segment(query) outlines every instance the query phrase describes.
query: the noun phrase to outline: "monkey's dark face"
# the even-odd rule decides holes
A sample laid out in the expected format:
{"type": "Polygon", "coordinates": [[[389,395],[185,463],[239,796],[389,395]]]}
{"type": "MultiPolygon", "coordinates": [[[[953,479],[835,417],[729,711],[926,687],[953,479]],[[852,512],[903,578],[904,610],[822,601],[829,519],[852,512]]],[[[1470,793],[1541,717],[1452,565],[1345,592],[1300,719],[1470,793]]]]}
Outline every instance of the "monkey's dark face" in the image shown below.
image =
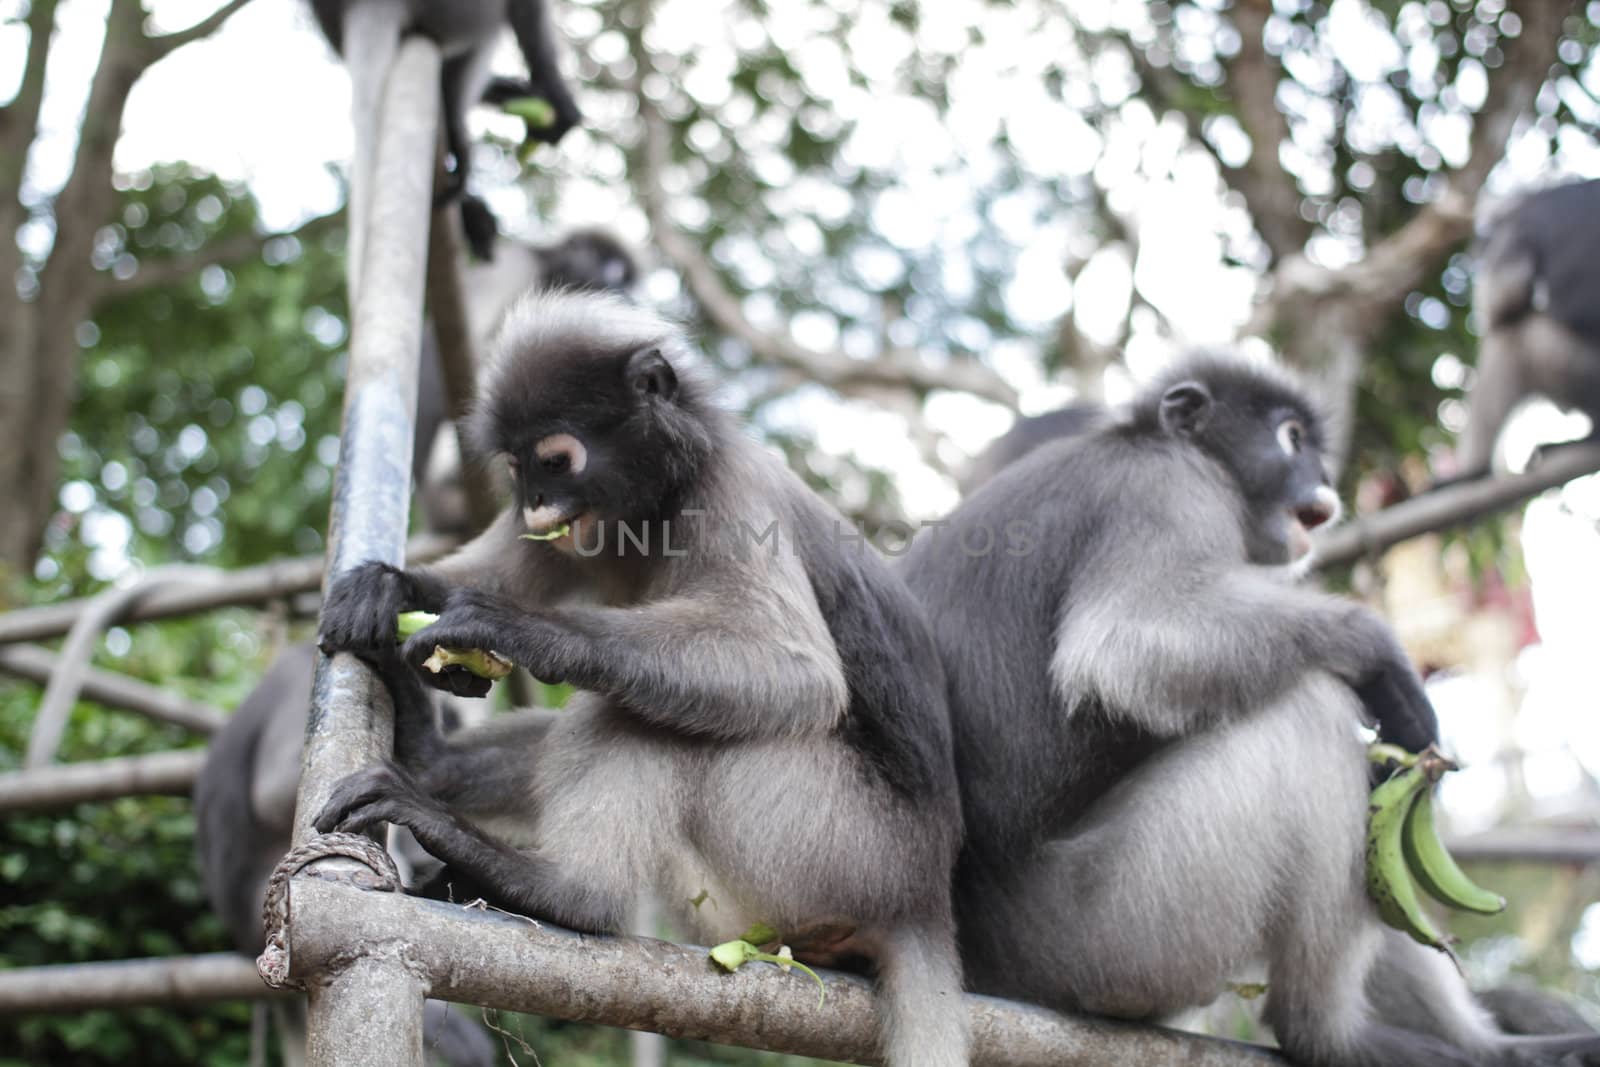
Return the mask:
{"type": "Polygon", "coordinates": [[[1218,461],[1234,479],[1242,498],[1246,554],[1252,563],[1275,565],[1310,560],[1311,531],[1337,519],[1341,508],[1323,462],[1321,422],[1300,397],[1285,385],[1242,368],[1229,368],[1229,372],[1211,381],[1186,380],[1169,387],[1161,396],[1160,419],[1169,432],[1187,439],[1218,461]]]}
{"type": "Polygon", "coordinates": [[[704,433],[697,433],[692,398],[684,395],[676,371],[658,346],[627,352],[581,350],[566,345],[560,352],[531,352],[502,370],[476,426],[479,445],[504,457],[513,487],[516,511],[529,533],[562,549],[603,543],[596,527],[604,523],[649,521],[668,514],[699,465],[704,433]]]}

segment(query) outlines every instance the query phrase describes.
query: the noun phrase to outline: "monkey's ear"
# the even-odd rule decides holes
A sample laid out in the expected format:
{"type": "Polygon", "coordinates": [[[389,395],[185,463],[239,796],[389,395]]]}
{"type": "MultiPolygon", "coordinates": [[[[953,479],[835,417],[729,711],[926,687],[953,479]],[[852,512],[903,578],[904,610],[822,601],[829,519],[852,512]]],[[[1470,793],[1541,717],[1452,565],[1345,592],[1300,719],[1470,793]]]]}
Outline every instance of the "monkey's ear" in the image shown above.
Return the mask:
{"type": "Polygon", "coordinates": [[[668,401],[675,395],[678,384],[677,375],[658,347],[651,347],[634,353],[628,360],[624,378],[632,388],[641,394],[657,396],[668,401]]]}
{"type": "Polygon", "coordinates": [[[1163,428],[1170,433],[1185,435],[1196,433],[1203,428],[1209,419],[1212,409],[1212,396],[1202,384],[1191,380],[1172,386],[1163,394],[1160,404],[1160,418],[1163,428]]]}

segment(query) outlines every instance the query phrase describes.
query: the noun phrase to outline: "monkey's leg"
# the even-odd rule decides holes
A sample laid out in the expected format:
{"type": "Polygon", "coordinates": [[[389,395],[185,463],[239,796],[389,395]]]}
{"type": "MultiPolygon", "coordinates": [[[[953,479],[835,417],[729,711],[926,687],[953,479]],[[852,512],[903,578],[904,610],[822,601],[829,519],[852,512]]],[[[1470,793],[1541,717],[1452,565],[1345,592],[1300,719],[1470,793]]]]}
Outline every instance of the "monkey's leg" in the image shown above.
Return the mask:
{"type": "Polygon", "coordinates": [[[453,164],[445,184],[436,199],[436,206],[458,200],[464,236],[470,252],[477,260],[488,261],[493,259],[495,241],[498,235],[496,219],[484,201],[467,193],[467,184],[472,165],[472,143],[466,127],[466,111],[481,95],[486,82],[489,47],[471,49],[444,62],[442,74],[443,107],[447,148],[453,164]]]}
{"type": "Polygon", "coordinates": [[[1383,946],[1368,978],[1367,987],[1376,1010],[1390,1023],[1424,1030],[1458,1047],[1497,1049],[1492,1062],[1510,1064],[1600,1063],[1600,1035],[1578,1015],[1560,1002],[1529,990],[1512,1005],[1525,1017],[1531,1009],[1544,1017],[1536,1028],[1525,1031],[1533,1036],[1514,1036],[1499,1029],[1483,1004],[1468,991],[1451,960],[1418,944],[1397,931],[1385,929],[1383,946]]]}
{"type": "Polygon", "coordinates": [[[1362,747],[1351,731],[1359,709],[1347,687],[1323,675],[1313,675],[1255,714],[1180,743],[1151,759],[1103,799],[1071,835],[1045,847],[1032,866],[1011,877],[964,873],[960,917],[972,987],[1043,1001],[1050,1006],[1132,1018],[1159,1018],[1213,999],[1260,957],[1269,961],[1268,1015],[1279,1041],[1299,1062],[1325,1067],[1376,1067],[1380,1064],[1465,1067],[1482,1059],[1429,1036],[1382,1025],[1372,1018],[1363,982],[1378,940],[1378,917],[1365,895],[1362,870],[1367,783],[1362,747]]]}
{"type": "Polygon", "coordinates": [[[1496,441],[1510,412],[1527,393],[1528,386],[1521,368],[1526,355],[1519,350],[1522,331],[1511,325],[1490,330],[1481,340],[1474,385],[1468,399],[1467,419],[1456,448],[1456,472],[1448,482],[1462,481],[1485,476],[1490,472],[1496,441]]]}
{"type": "Polygon", "coordinates": [[[772,924],[803,960],[809,947],[821,948],[823,955],[860,955],[872,959],[883,1009],[880,1046],[890,1067],[960,1067],[966,1063],[967,1034],[960,1002],[960,967],[949,900],[945,892],[957,838],[937,812],[909,802],[864,775],[860,756],[831,738],[721,744],[708,753],[686,823],[694,829],[688,854],[704,857],[710,881],[739,888],[738,916],[701,907],[694,917],[713,940],[737,936],[746,917],[772,924]]]}

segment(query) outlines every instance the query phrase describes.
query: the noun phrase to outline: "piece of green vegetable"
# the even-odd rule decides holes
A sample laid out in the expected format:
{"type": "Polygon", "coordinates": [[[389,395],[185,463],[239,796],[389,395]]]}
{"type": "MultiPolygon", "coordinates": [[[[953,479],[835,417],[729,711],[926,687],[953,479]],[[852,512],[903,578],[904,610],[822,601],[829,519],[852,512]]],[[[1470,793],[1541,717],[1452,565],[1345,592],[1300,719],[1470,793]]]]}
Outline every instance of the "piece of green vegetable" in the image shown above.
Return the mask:
{"type": "Polygon", "coordinates": [[[520,539],[545,542],[557,540],[570,532],[570,524],[564,524],[544,534],[527,533],[520,535],[520,539]]]}
{"type": "Polygon", "coordinates": [[[512,672],[513,664],[492,651],[477,649],[458,650],[435,646],[433,654],[423,662],[423,667],[434,673],[439,673],[452,666],[460,666],[476,676],[494,681],[504,678],[512,672]]]}
{"type": "MultiPolygon", "coordinates": [[[[779,953],[767,953],[743,938],[718,944],[709,951],[710,958],[725,970],[731,973],[747,962],[758,961],[773,963],[786,971],[796,967],[809,976],[819,986],[819,1008],[825,1003],[826,987],[819,975],[809,967],[793,959],[787,946],[781,947],[779,953]]],[[[770,931],[770,927],[758,924],[753,929],[770,931]]]]}
{"type": "MultiPolygon", "coordinates": [[[[493,651],[478,649],[456,650],[436,645],[432,654],[422,665],[432,673],[439,673],[449,666],[460,666],[476,676],[493,681],[506,677],[513,670],[513,664],[493,651]]],[[[401,612],[397,617],[397,642],[410,637],[436,622],[440,616],[424,611],[401,612]]]]}
{"type": "Polygon", "coordinates": [[[420,611],[401,612],[397,617],[398,627],[398,639],[402,640],[411,636],[438,620],[439,616],[430,612],[420,611]]]}
{"type": "Polygon", "coordinates": [[[557,116],[554,108],[545,98],[532,96],[510,98],[501,104],[502,111],[520,118],[531,127],[543,129],[554,125],[557,116]]]}

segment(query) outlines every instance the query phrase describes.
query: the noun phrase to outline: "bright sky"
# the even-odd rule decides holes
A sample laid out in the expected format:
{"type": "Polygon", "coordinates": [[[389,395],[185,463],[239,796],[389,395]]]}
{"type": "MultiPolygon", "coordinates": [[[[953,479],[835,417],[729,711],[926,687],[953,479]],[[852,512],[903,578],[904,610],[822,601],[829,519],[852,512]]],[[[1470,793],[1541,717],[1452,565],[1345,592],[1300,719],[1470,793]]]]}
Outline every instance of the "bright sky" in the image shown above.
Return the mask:
{"type": "MultiPolygon", "coordinates": [[[[1225,342],[1245,319],[1255,279],[1247,269],[1221,263],[1224,236],[1242,237],[1248,220],[1218,202],[1213,162],[1185,146],[1177,124],[1158,122],[1142,104],[1126,110],[1110,144],[1029,74],[1065,47],[1052,37],[1006,39],[1008,22],[997,16],[985,21],[992,66],[976,53],[960,73],[948,122],[922,102],[849,86],[838,55],[821,46],[796,58],[812,88],[833,93],[861,126],[851,151],[891,154],[905,166],[905,188],[881,202],[875,222],[890,239],[911,247],[930,239],[929,216],[958,238],[966,225],[964,190],[936,168],[940,158],[981,158],[997,120],[993,101],[1008,100],[1005,120],[1014,151],[1037,173],[1071,174],[1087,165],[1142,237],[1137,263],[1115,248],[1094,255],[1074,290],[1060,268],[1073,235],[1065,224],[1036,225],[1026,204],[999,205],[999,222],[1022,248],[1007,299],[1017,318],[1044,333],[1074,302],[1082,329],[1095,340],[1112,340],[1134,285],[1168,318],[1181,343],[1225,342]]],[[[255,0],[210,39],[182,49],[150,72],[133,91],[115,161],[124,170],[181,158],[251,184],[270,226],[286,226],[339,205],[335,173],[349,153],[348,84],[299,0],[255,0]]],[[[1517,666],[1528,692],[1515,737],[1530,752],[1527,779],[1535,797],[1555,807],[1573,800],[1582,775],[1600,775],[1600,716],[1593,705],[1594,605],[1600,601],[1600,480],[1587,479],[1529,506],[1523,534],[1543,644],[1526,652],[1517,666]]],[[[815,431],[819,446],[895,473],[913,516],[932,517],[955,503],[954,486],[919,462],[900,417],[857,403],[840,419],[840,403],[812,390],[781,409],[776,419],[815,431]]],[[[48,132],[31,161],[34,183],[48,191],[62,182],[103,24],[106,0],[64,0],[44,119],[48,132]]],[[[562,193],[562,225],[606,224],[640,247],[647,229],[616,179],[615,149],[600,136],[579,131],[563,142],[562,155],[576,160],[562,193]]],[[[1562,175],[1600,176],[1600,153],[1591,137],[1563,137],[1553,159],[1536,137],[1516,141],[1490,186],[1501,193],[1562,175]]],[[[1402,58],[1359,0],[1334,0],[1329,26],[1334,48],[1358,75],[1379,78],[1402,58]]],[[[699,97],[721,93],[716,49],[678,34],[740,34],[739,23],[684,17],[661,20],[665,53],[694,46],[695,63],[684,83],[699,97]]],[[[1493,821],[1504,792],[1503,770],[1488,760],[1447,782],[1451,813],[1463,827],[1493,821]]],[[[1025,392],[1026,411],[1047,410],[1069,393],[1040,379],[1033,338],[1001,339],[990,348],[993,364],[1025,392]]],[[[936,397],[928,413],[971,453],[1007,425],[1003,411],[970,397],[936,397]]],[[[1483,751],[1479,686],[1467,681],[1433,688],[1452,743],[1463,752],[1483,751]]],[[[1544,404],[1507,432],[1506,451],[1524,456],[1535,440],[1581,433],[1544,404]]],[[[1134,375],[1150,374],[1174,351],[1174,341],[1136,323],[1127,358],[1134,375]]],[[[155,19],[164,30],[186,26],[215,8],[215,0],[150,0],[155,19]]],[[[0,27],[0,98],[12,93],[24,36],[19,27],[0,27]]],[[[1469,130],[1464,121],[1445,120],[1429,132],[1446,161],[1459,162],[1469,130]]],[[[896,31],[862,20],[851,36],[880,34],[878,78],[894,74],[896,31]]],[[[491,201],[512,229],[529,227],[519,194],[489,189],[491,201]]],[[[804,11],[773,6],[772,37],[781,41],[804,11]]],[[[925,34],[943,34],[938,18],[955,19],[956,6],[924,5],[925,34]]],[[[831,344],[829,320],[795,323],[801,339],[831,344]]],[[[671,276],[658,271],[646,285],[646,297],[666,300],[676,294],[671,276]]],[[[1120,9],[1102,0],[1084,0],[1073,7],[1103,21],[1120,9]]],[[[1126,395],[1130,381],[1119,371],[1106,384],[1111,399],[1126,395]]],[[[1350,251],[1323,241],[1317,253],[1331,263],[1350,251]]],[[[1599,912],[1591,931],[1592,965],[1600,966],[1599,912]]],[[[1599,120],[1600,107],[1578,95],[1571,106],[1599,120]]],[[[1458,89],[1465,98],[1482,91],[1468,77],[1458,89]]],[[[515,52],[508,45],[498,64],[515,70],[515,52]]],[[[15,14],[17,0],[0,0],[0,14],[15,14]]],[[[591,18],[594,12],[573,6],[566,18],[591,18]]],[[[1600,91],[1592,61],[1584,79],[1600,91]]],[[[616,48],[609,33],[595,47],[616,48]]]]}

